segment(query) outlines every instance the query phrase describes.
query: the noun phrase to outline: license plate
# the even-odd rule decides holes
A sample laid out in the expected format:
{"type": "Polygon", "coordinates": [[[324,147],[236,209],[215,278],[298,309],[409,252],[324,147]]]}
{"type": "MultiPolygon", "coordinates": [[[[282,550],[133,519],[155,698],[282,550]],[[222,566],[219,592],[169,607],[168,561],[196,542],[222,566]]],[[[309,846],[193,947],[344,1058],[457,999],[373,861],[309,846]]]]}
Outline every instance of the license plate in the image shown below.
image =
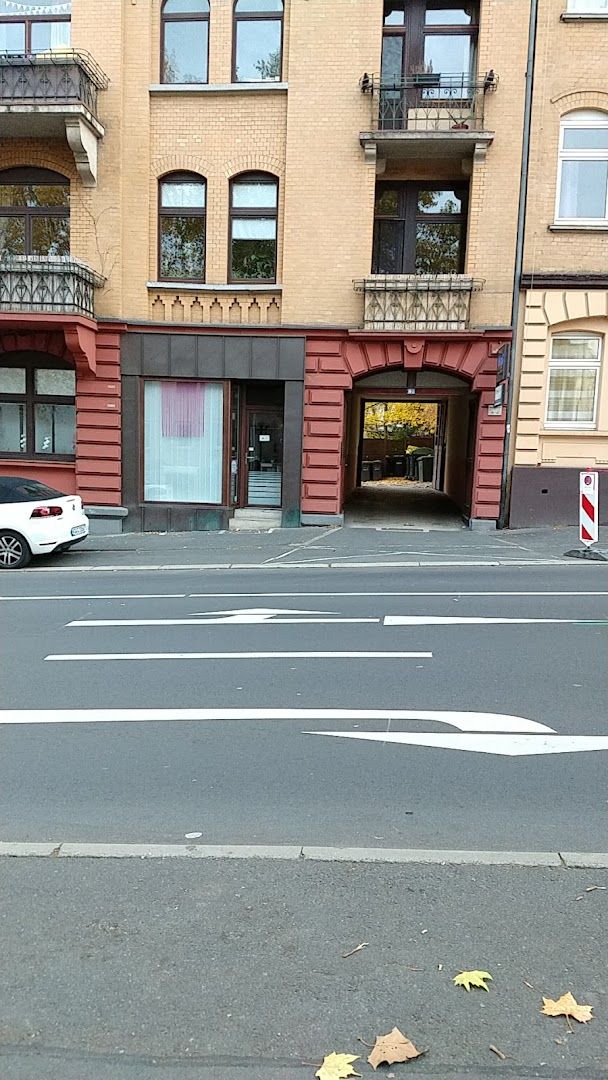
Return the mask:
{"type": "Polygon", "coordinates": [[[71,535],[74,537],[83,535],[86,531],[86,525],[81,525],[71,529],[71,535]]]}

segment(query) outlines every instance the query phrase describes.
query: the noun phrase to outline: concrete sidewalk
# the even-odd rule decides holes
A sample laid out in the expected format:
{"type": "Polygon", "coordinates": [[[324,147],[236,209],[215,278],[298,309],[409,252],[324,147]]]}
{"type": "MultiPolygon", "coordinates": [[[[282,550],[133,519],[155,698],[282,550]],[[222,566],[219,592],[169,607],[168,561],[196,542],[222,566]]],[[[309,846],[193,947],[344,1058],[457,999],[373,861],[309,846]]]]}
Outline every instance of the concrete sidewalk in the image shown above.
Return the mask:
{"type": "Polygon", "coordinates": [[[377,1073],[397,1079],[410,1073],[439,1080],[494,1076],[598,1079],[608,1068],[608,950],[605,937],[608,871],[555,868],[251,861],[124,860],[7,858],[0,860],[4,889],[0,991],[0,1074],[3,1080],[153,1080],[311,1080],[324,1055],[334,1051],[362,1055],[355,1067],[364,1078],[375,1076],[366,1060],[375,1037],[397,1026],[428,1056],[377,1073]],[[541,1015],[543,996],[556,999],[568,991],[594,1009],[595,1018],[586,1025],[541,1015]],[[463,969],[483,969],[494,975],[488,993],[454,987],[452,977],[463,969]],[[368,947],[344,957],[364,941],[368,947]],[[508,1055],[503,1062],[490,1047],[508,1055]]]}
{"type": "MultiPolygon", "coordinates": [[[[33,568],[66,569],[148,567],[214,567],[223,569],[235,567],[326,566],[449,564],[506,564],[555,562],[563,559],[565,551],[580,546],[576,528],[496,531],[488,533],[465,530],[433,530],[357,528],[307,528],[279,529],[263,532],[216,532],[124,534],[110,537],[94,536],[64,555],[34,560],[33,568]]],[[[608,526],[600,530],[600,550],[608,551],[608,526]]],[[[576,560],[566,560],[574,566],[576,560]]]]}

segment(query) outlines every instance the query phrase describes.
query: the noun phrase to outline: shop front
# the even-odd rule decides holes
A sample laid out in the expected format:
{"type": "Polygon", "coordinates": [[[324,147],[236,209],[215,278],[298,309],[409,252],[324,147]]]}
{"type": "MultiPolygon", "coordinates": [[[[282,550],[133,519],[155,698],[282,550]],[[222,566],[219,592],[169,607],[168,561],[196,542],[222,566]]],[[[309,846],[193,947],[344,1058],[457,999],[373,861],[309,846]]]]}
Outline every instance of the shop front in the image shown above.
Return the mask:
{"type": "Polygon", "coordinates": [[[239,334],[162,332],[132,330],[122,336],[123,409],[123,500],[129,512],[124,527],[130,531],[204,531],[228,528],[231,520],[288,527],[298,525],[301,475],[304,360],[305,350],[303,337],[239,334]]]}

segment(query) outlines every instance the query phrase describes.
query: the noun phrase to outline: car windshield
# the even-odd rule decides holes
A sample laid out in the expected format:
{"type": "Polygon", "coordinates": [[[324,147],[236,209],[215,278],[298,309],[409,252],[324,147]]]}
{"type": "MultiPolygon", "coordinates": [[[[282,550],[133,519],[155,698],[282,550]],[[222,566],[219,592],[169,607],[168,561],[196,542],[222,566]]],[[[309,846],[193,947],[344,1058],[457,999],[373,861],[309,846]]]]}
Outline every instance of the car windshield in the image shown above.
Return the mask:
{"type": "Polygon", "coordinates": [[[0,504],[27,502],[45,499],[54,499],[62,497],[63,493],[34,480],[15,477],[0,477],[0,504]]]}

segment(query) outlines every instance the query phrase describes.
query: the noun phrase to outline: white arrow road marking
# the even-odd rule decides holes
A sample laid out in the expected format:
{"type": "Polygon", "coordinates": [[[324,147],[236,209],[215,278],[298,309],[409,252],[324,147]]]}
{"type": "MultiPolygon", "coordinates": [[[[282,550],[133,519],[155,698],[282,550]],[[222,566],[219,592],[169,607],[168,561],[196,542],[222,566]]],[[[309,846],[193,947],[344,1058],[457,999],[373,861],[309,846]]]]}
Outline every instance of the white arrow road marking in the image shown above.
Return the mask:
{"type": "Polygon", "coordinates": [[[68,627],[103,627],[172,626],[242,625],[311,624],[338,623],[379,623],[381,618],[340,618],[339,613],[261,608],[251,608],[226,611],[194,613],[185,618],[167,619],[103,620],[75,620],[67,624],[68,627]]]}
{"type": "Polygon", "coordinates": [[[307,651],[305,652],[208,652],[168,653],[133,653],[65,654],[47,655],[44,661],[59,662],[71,661],[82,662],[99,661],[194,660],[240,660],[307,659],[339,659],[376,660],[429,659],[433,657],[433,652],[356,652],[334,651],[307,651]]]}
{"type": "MultiPolygon", "coordinates": [[[[0,724],[112,723],[135,722],[198,721],[220,722],[231,721],[292,721],[298,724],[320,721],[377,722],[382,723],[416,721],[442,723],[468,732],[552,732],[551,728],[523,717],[502,714],[441,710],[434,711],[373,709],[368,710],[323,708],[313,709],[269,708],[250,708],[242,707],[225,709],[205,708],[175,709],[142,708],[134,709],[80,709],[0,710],[0,724]]],[[[329,732],[315,732],[312,734],[333,734],[329,732]]],[[[379,738],[386,739],[382,733],[379,738]]]]}
{"type": "Polygon", "coordinates": [[[608,737],[596,736],[547,735],[529,734],[426,733],[374,732],[310,731],[309,734],[369,741],[484,753],[511,757],[608,750],[608,737]]]}
{"type": "Polygon", "coordinates": [[[465,625],[538,624],[544,625],[551,624],[586,625],[608,625],[608,620],[554,619],[530,618],[471,617],[418,616],[400,615],[386,615],[383,624],[387,626],[465,625]]]}

